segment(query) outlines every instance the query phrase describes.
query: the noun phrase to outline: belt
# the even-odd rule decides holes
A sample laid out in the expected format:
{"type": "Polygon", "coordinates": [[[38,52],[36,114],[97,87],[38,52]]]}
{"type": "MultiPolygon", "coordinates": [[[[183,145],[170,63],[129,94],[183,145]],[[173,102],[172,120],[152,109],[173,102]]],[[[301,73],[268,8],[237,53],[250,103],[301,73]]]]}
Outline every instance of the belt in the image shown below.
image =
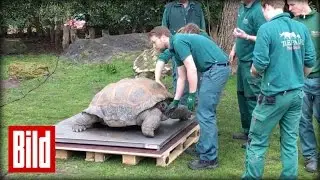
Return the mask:
{"type": "Polygon", "coordinates": [[[312,77],[307,77],[307,79],[313,79],[320,78],[320,77],[314,76],[310,76],[312,77]]]}
{"type": "Polygon", "coordinates": [[[229,66],[229,62],[225,62],[227,63],[216,63],[212,65],[223,66],[229,66]]]}
{"type": "Polygon", "coordinates": [[[210,66],[210,67],[205,70],[206,71],[207,71],[213,67],[214,66],[225,66],[223,67],[229,66],[229,62],[225,62],[227,63],[215,63],[210,66]]]}

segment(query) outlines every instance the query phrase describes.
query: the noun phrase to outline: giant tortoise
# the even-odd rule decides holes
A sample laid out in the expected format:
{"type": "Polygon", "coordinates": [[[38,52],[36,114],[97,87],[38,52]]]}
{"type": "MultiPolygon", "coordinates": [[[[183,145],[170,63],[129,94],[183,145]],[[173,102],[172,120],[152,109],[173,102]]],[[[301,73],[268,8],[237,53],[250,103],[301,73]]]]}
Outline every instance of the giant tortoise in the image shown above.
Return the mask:
{"type": "Polygon", "coordinates": [[[187,108],[182,106],[170,112],[165,112],[166,108],[172,99],[172,95],[163,87],[153,80],[146,78],[139,78],[129,79],[127,78],[108,85],[95,95],[88,108],[84,110],[77,116],[72,116],[72,127],[73,131],[78,132],[83,131],[90,127],[97,122],[100,122],[110,127],[123,127],[136,125],[141,126],[142,134],[148,137],[154,137],[154,132],[159,126],[161,121],[167,120],[168,118],[184,120],[188,120],[192,114],[187,108]]]}
{"type": "MultiPolygon", "coordinates": [[[[156,64],[158,59],[159,52],[154,48],[144,50],[134,61],[133,64],[133,68],[135,72],[135,76],[138,77],[144,77],[152,79],[156,78],[154,76],[156,64]]],[[[165,75],[170,75],[171,73],[171,65],[169,64],[165,64],[164,69],[163,67],[162,74],[165,75]]]]}

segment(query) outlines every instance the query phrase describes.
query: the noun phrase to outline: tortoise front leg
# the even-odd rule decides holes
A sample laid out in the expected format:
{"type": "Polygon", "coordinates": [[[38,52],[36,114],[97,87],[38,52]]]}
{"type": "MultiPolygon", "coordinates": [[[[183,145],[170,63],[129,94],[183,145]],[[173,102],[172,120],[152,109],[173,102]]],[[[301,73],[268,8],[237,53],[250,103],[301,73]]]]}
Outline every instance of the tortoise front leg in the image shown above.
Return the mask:
{"type": "Polygon", "coordinates": [[[98,117],[94,115],[88,114],[84,112],[81,113],[76,115],[77,116],[72,117],[72,130],[75,132],[80,132],[86,130],[88,128],[92,127],[93,124],[97,122],[98,122],[98,117]]]}
{"type": "Polygon", "coordinates": [[[160,125],[160,124],[162,113],[158,108],[152,108],[154,109],[147,110],[140,114],[138,118],[142,118],[142,123],[141,128],[143,135],[147,136],[148,137],[154,137],[154,132],[160,125]]]}

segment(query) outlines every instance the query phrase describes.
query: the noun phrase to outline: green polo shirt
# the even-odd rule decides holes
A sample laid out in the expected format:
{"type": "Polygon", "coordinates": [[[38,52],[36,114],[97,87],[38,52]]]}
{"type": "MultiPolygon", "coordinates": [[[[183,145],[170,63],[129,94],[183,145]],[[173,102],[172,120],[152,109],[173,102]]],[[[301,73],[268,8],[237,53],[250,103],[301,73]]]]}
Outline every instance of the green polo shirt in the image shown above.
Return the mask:
{"type": "Polygon", "coordinates": [[[200,29],[206,29],[204,15],[203,11],[199,2],[195,1],[189,1],[189,4],[187,8],[184,8],[183,4],[178,2],[178,1],[168,3],[165,7],[165,8],[162,20],[162,26],[164,26],[168,28],[172,34],[175,34],[177,30],[189,23],[193,23],[199,26],[200,29]]]}
{"type": "Polygon", "coordinates": [[[256,43],[253,54],[253,64],[259,74],[262,74],[261,90],[264,95],[273,95],[283,91],[304,87],[304,75],[303,66],[310,67],[314,65],[316,56],[314,47],[310,35],[309,31],[305,25],[297,21],[291,19],[289,13],[283,13],[276,16],[266,23],[261,26],[258,32],[256,43]]]}
{"type": "MultiPolygon", "coordinates": [[[[266,22],[265,18],[263,14],[261,4],[259,0],[255,0],[254,2],[248,5],[246,5],[242,3],[238,11],[237,27],[241,29],[247,33],[249,35],[256,36],[259,28],[260,28],[260,26],[266,22]]],[[[253,53],[255,42],[253,41],[240,38],[236,38],[236,52],[237,56],[240,61],[251,61],[253,56],[252,52],[253,53]]]]}
{"type": "MultiPolygon", "coordinates": [[[[161,53],[159,54],[158,59],[160,61],[166,62],[165,63],[166,65],[173,56],[174,56],[174,52],[172,52],[168,49],[167,49],[165,50],[161,53]]],[[[200,33],[199,34],[203,36],[209,38],[207,39],[213,40],[212,37],[207,34],[204,30],[200,30],[200,33]]]]}
{"type": "Polygon", "coordinates": [[[194,61],[198,71],[200,72],[204,72],[210,68],[213,64],[218,63],[228,63],[228,57],[226,53],[213,41],[202,35],[196,34],[177,34],[170,37],[170,46],[169,50],[175,54],[175,60],[178,67],[184,65],[183,62],[189,55],[192,55],[194,61]]]}
{"type": "Polygon", "coordinates": [[[313,43],[315,47],[317,56],[315,65],[313,67],[312,71],[308,77],[320,77],[320,13],[319,13],[315,10],[311,10],[313,11],[309,14],[305,16],[301,16],[294,18],[298,21],[306,25],[310,32],[313,43]]]}

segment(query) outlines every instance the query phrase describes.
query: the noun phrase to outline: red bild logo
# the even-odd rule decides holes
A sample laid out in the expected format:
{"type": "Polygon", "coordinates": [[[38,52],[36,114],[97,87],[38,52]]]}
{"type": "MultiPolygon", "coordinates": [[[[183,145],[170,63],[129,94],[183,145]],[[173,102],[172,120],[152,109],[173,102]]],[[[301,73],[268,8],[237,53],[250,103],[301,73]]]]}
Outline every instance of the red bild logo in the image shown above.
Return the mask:
{"type": "Polygon", "coordinates": [[[51,173],[55,172],[55,126],[9,126],[9,130],[8,135],[9,139],[8,144],[8,149],[9,159],[8,166],[9,164],[8,172],[11,173],[25,172],[30,173],[30,172],[39,173],[51,173]]]}

